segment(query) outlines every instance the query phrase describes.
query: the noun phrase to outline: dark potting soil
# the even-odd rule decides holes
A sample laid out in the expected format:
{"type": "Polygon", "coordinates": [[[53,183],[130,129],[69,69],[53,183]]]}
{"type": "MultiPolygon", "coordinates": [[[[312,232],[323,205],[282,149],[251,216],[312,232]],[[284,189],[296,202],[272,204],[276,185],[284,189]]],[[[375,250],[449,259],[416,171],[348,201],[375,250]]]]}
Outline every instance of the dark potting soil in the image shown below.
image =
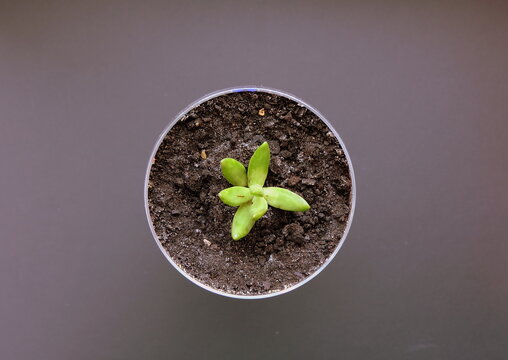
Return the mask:
{"type": "Polygon", "coordinates": [[[352,184],[346,157],[338,141],[329,129],[314,113],[290,99],[268,93],[252,92],[239,92],[219,96],[200,104],[181,118],[164,138],[153,160],[148,187],[149,211],[159,240],[170,256],[185,272],[202,283],[224,292],[243,295],[258,295],[281,290],[300,282],[317,270],[335,250],[343,234],[350,213],[352,184]],[[223,204],[216,195],[222,190],[231,186],[221,174],[220,160],[227,157],[235,158],[246,166],[254,150],[265,140],[269,143],[272,154],[269,173],[265,185],[284,187],[303,196],[312,208],[302,214],[272,208],[256,223],[249,235],[238,241],[231,240],[230,225],[236,208],[223,204]]]}

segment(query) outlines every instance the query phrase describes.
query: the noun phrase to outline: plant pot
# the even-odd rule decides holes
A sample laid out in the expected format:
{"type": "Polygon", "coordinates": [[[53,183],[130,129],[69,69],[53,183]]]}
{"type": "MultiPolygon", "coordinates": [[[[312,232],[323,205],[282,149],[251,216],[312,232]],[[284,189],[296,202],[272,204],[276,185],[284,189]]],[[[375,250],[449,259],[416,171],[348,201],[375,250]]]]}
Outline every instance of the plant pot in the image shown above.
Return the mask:
{"type": "Polygon", "coordinates": [[[264,298],[282,294],[301,286],[321,272],[333,259],[344,242],[350,227],[354,211],[356,192],[353,168],[344,144],[330,123],[316,110],[298,98],[281,91],[258,87],[243,87],[217,91],[206,96],[190,105],[178,115],[161,134],[152,152],[146,173],[144,198],[147,218],[155,241],[169,262],[184,276],[199,286],[214,293],[234,298],[251,299],[264,298]],[[269,143],[272,153],[269,173],[266,182],[270,186],[281,186],[302,195],[312,208],[304,213],[294,213],[272,208],[255,224],[250,234],[237,241],[231,239],[230,230],[234,209],[222,203],[217,196],[218,192],[230,186],[221,174],[220,160],[231,156],[246,165],[251,154],[264,140],[269,143]]]}

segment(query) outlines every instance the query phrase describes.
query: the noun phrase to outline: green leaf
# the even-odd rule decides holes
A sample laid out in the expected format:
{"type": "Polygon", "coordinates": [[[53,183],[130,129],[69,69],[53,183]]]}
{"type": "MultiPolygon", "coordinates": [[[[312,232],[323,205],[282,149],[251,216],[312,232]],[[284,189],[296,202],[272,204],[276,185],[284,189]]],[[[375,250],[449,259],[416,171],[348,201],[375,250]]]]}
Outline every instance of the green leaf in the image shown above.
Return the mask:
{"type": "Polygon", "coordinates": [[[263,186],[267,176],[270,162],[270,151],[268,143],[264,142],[263,144],[258,147],[252,156],[249,162],[248,169],[248,185],[251,186],[256,185],[263,186]]]}
{"type": "Polygon", "coordinates": [[[253,196],[249,188],[239,186],[235,186],[222,190],[218,195],[221,201],[228,205],[233,206],[239,206],[244,203],[251,200],[253,196]]]}
{"type": "Polygon", "coordinates": [[[222,173],[228,182],[235,186],[247,186],[247,177],[246,170],[243,164],[236,160],[232,158],[226,158],[221,160],[221,167],[222,173]]]}
{"type": "Polygon", "coordinates": [[[310,208],[309,204],[300,196],[289,190],[283,188],[275,187],[268,187],[263,189],[264,196],[270,206],[284,210],[291,211],[305,211],[310,208]]]}
{"type": "Polygon", "coordinates": [[[238,240],[244,237],[249,233],[253,226],[255,222],[250,212],[250,208],[253,203],[249,202],[241,205],[237,210],[234,216],[232,223],[231,231],[231,235],[234,240],[238,240]]]}
{"type": "Polygon", "coordinates": [[[260,218],[266,213],[268,209],[268,205],[266,200],[263,197],[259,196],[254,196],[252,200],[252,206],[250,207],[250,211],[251,215],[254,220],[258,220],[260,218]]]}

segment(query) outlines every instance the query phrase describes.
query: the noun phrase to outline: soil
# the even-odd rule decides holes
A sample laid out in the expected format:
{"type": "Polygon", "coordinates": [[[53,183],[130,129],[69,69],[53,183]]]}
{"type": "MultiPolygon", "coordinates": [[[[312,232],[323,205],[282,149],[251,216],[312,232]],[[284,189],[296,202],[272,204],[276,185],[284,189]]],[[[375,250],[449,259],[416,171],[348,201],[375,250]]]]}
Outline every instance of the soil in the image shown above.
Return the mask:
{"type": "Polygon", "coordinates": [[[223,292],[242,295],[259,295],[282,290],[302,281],[317,270],[335,250],[343,234],[350,213],[352,184],[346,157],[338,141],[324,123],[310,110],[287,98],[272,94],[259,92],[237,92],[216,97],[193,108],[176,123],[164,138],[153,160],[148,187],[149,211],[159,240],[170,256],[185,272],[202,283],[223,292]],[[310,210],[300,213],[289,212],[269,207],[267,214],[257,221],[249,235],[237,241],[231,240],[230,225],[236,208],[223,204],[216,195],[230,185],[221,174],[220,160],[227,157],[235,158],[246,166],[254,150],[264,141],[268,141],[272,155],[269,172],[265,185],[284,187],[303,196],[311,206],[310,210]]]}

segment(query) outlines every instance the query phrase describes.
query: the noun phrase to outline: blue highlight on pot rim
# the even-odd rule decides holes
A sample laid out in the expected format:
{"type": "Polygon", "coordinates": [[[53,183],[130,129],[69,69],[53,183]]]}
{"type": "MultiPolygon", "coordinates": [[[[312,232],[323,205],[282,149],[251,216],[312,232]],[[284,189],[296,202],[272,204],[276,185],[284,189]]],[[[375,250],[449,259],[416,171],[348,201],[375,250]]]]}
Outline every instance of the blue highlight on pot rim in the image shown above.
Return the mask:
{"type": "Polygon", "coordinates": [[[258,90],[255,88],[241,88],[237,89],[234,89],[233,92],[255,92],[258,90]]]}

